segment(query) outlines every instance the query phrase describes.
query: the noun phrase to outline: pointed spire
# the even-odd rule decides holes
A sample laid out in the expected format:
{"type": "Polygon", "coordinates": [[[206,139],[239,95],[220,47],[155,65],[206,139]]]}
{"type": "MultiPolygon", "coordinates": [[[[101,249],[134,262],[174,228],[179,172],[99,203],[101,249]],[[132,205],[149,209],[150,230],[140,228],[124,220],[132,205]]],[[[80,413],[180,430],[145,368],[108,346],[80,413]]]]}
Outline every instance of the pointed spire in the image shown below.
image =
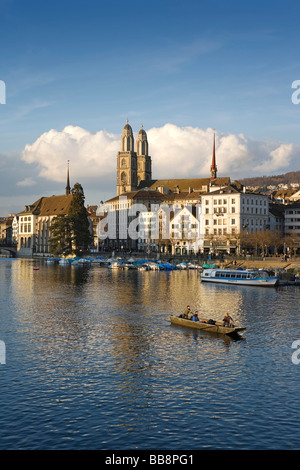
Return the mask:
{"type": "Polygon", "coordinates": [[[214,132],[213,149],[212,161],[211,170],[210,168],[211,174],[211,180],[212,180],[216,179],[217,171],[216,161],[215,152],[215,129],[214,132]]]}
{"type": "Polygon", "coordinates": [[[69,195],[71,191],[70,185],[69,172],[69,159],[68,162],[67,177],[66,195],[69,195]]]}

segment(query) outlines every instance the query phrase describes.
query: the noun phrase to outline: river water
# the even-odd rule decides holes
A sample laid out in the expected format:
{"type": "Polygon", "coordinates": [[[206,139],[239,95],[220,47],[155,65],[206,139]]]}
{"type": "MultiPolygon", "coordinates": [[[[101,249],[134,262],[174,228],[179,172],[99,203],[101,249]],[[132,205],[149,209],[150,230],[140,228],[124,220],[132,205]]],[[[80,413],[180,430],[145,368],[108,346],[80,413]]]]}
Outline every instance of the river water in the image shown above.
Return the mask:
{"type": "Polygon", "coordinates": [[[299,302],[300,289],[296,287],[266,288],[201,284],[197,271],[147,272],[111,270],[94,264],[90,266],[61,266],[21,259],[0,259],[0,342],[5,345],[5,360],[0,366],[0,449],[88,449],[117,450],[288,449],[300,449],[300,365],[294,360],[296,352],[291,346],[300,336],[299,302]],[[221,319],[225,311],[230,311],[236,322],[247,328],[241,341],[171,325],[168,315],[181,313],[188,303],[204,317],[221,319]]]}

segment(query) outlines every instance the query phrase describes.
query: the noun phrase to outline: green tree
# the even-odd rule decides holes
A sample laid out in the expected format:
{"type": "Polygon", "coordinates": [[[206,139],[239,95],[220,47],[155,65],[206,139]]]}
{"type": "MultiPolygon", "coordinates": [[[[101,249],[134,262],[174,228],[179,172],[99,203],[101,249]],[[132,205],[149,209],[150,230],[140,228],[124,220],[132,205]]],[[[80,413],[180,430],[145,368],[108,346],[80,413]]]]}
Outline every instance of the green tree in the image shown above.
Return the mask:
{"type": "Polygon", "coordinates": [[[83,251],[87,249],[92,240],[90,229],[90,224],[87,211],[84,204],[85,199],[84,192],[82,186],[78,183],[76,183],[73,188],[71,192],[73,196],[68,215],[69,220],[70,218],[72,229],[72,237],[73,249],[75,254],[79,254],[83,251]]]}
{"type": "Polygon", "coordinates": [[[66,256],[72,253],[72,225],[71,221],[69,217],[64,215],[59,215],[52,220],[50,231],[51,235],[50,242],[50,252],[55,256],[66,256]]]}

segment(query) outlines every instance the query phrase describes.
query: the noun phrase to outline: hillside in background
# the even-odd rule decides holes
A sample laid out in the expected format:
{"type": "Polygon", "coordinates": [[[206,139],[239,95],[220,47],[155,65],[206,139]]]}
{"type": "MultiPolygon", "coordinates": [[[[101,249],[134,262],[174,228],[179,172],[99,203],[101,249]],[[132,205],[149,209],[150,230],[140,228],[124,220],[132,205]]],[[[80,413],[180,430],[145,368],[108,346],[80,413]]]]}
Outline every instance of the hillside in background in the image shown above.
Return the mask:
{"type": "Polygon", "coordinates": [[[246,186],[265,188],[271,185],[277,186],[280,184],[288,184],[288,185],[296,183],[300,183],[300,171],[293,172],[289,172],[285,174],[281,175],[268,176],[239,179],[238,181],[242,184],[246,186]]]}

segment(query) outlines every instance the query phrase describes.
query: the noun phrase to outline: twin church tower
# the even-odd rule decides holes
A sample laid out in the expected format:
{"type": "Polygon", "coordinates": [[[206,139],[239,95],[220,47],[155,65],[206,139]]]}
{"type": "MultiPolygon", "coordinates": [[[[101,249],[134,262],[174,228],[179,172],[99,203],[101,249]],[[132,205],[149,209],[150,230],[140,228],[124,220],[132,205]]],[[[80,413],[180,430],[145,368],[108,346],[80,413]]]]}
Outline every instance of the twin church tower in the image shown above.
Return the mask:
{"type": "MultiPolygon", "coordinates": [[[[176,180],[152,180],[152,163],[151,158],[148,153],[148,144],[147,135],[142,126],[137,136],[136,143],[136,152],[134,149],[134,138],[132,128],[127,122],[123,129],[121,137],[121,150],[117,156],[117,196],[130,192],[136,191],[142,188],[150,187],[156,183],[156,186],[164,185],[167,181],[168,185],[179,187],[180,185],[199,190],[198,186],[202,189],[205,182],[203,178],[199,178],[176,180]]],[[[212,184],[218,183],[221,178],[217,178],[217,170],[215,154],[215,134],[214,132],[212,163],[210,170],[211,176],[208,180],[212,184]]],[[[174,190],[174,187],[169,189],[174,190]]]]}
{"type": "Polygon", "coordinates": [[[134,149],[134,138],[132,129],[127,120],[127,124],[123,128],[121,139],[121,150],[117,156],[117,195],[120,195],[124,193],[138,190],[141,181],[143,181],[150,184],[152,177],[152,165],[151,158],[148,154],[148,144],[147,135],[142,125],[136,140],[136,152],[134,149]]]}

